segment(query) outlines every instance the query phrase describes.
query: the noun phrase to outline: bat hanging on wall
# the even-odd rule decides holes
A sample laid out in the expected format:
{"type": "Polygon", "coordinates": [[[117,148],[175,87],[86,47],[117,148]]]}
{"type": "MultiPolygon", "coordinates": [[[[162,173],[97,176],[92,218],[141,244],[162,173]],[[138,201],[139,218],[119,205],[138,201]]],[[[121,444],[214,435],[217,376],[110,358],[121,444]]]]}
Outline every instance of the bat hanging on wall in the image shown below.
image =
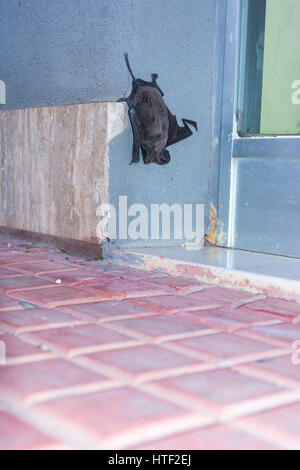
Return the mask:
{"type": "Polygon", "coordinates": [[[158,86],[156,81],[159,75],[152,73],[152,81],[150,82],[135,78],[129,63],[128,54],[124,54],[126,64],[133,81],[131,94],[127,97],[119,99],[118,102],[126,102],[129,108],[128,112],[133,132],[133,142],[132,159],[131,164],[140,162],[140,149],[142,153],[144,164],[155,163],[160,165],[164,165],[170,162],[171,157],[169,152],[166,148],[192,135],[189,125],[193,126],[197,131],[197,122],[182,118],[183,126],[179,126],[175,115],[172,115],[164,102],[163,98],[164,94],[158,86]]]}

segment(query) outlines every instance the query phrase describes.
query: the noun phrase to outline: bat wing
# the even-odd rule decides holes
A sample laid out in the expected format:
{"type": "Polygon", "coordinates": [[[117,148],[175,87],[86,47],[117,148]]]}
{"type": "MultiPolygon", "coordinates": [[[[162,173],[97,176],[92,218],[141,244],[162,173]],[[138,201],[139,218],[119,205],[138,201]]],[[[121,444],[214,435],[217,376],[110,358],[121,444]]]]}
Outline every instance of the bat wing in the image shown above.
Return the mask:
{"type": "Polygon", "coordinates": [[[168,140],[166,146],[167,147],[187,138],[193,134],[191,130],[188,125],[188,124],[192,126],[197,130],[197,123],[194,121],[189,120],[185,119],[181,119],[184,125],[179,127],[176,116],[171,113],[169,109],[168,110],[169,129],[168,136],[168,140]]]}

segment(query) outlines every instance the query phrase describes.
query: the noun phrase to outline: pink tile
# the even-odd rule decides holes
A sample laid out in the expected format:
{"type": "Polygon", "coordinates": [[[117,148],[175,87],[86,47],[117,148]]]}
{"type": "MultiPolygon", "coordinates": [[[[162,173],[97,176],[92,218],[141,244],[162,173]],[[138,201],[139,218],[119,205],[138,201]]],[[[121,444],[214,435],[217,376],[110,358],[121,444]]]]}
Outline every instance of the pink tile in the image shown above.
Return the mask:
{"type": "Polygon", "coordinates": [[[22,263],[27,264],[40,262],[45,261],[45,258],[34,256],[21,254],[17,254],[3,255],[0,254],[0,266],[9,266],[16,265],[22,263]]]}
{"type": "Polygon", "coordinates": [[[146,297],[142,299],[133,299],[132,302],[137,305],[141,305],[150,308],[155,308],[159,311],[163,313],[174,313],[184,311],[184,312],[203,309],[212,308],[216,308],[222,305],[217,301],[204,299],[200,300],[192,298],[190,296],[168,295],[162,295],[160,296],[150,297],[146,297]]]}
{"type": "Polygon", "coordinates": [[[277,450],[277,448],[266,440],[254,436],[244,431],[236,429],[228,425],[215,425],[168,437],[139,446],[137,450],[223,450],[277,450]]]}
{"type": "Polygon", "coordinates": [[[20,300],[16,299],[0,293],[0,312],[3,311],[15,309],[21,309],[24,307],[20,304],[20,300]]]}
{"type": "Polygon", "coordinates": [[[222,307],[218,309],[203,310],[190,312],[181,312],[178,316],[207,326],[212,328],[216,328],[228,332],[232,332],[253,326],[270,325],[282,322],[276,316],[269,314],[256,312],[247,308],[247,307],[236,309],[232,309],[228,307],[222,307]]]}
{"type": "Polygon", "coordinates": [[[21,262],[10,267],[13,271],[19,272],[26,273],[34,275],[41,275],[52,272],[59,272],[69,270],[73,269],[72,268],[76,269],[77,268],[65,263],[58,262],[46,260],[39,262],[33,262],[29,264],[27,263],[25,264],[21,262]]]}
{"type": "Polygon", "coordinates": [[[264,300],[259,301],[249,304],[249,308],[255,310],[276,314],[280,316],[289,317],[294,317],[300,314],[300,304],[289,301],[272,298],[269,298],[264,300]]]}
{"type": "Polygon", "coordinates": [[[146,281],[133,281],[125,279],[118,279],[120,280],[98,282],[96,283],[90,283],[81,285],[81,288],[84,289],[94,291],[100,294],[103,296],[103,300],[108,299],[124,299],[129,298],[142,297],[152,295],[157,295],[164,294],[166,290],[157,286],[151,284],[146,281]]]}
{"type": "Polygon", "coordinates": [[[288,323],[281,323],[281,324],[265,326],[250,328],[237,333],[241,335],[241,336],[245,336],[267,342],[267,343],[277,345],[284,347],[291,348],[294,341],[300,340],[300,324],[295,325],[288,323]]]}
{"type": "Polygon", "coordinates": [[[44,330],[44,329],[78,325],[82,322],[68,314],[52,309],[34,308],[36,309],[29,309],[13,311],[1,312],[0,319],[0,327],[12,334],[17,335],[30,331],[44,330]]]}
{"type": "Polygon", "coordinates": [[[54,359],[43,361],[0,368],[0,395],[11,402],[16,400],[25,404],[31,404],[38,401],[53,399],[62,395],[88,392],[97,390],[111,386],[114,382],[110,379],[98,374],[92,372],[80,366],[62,359],[54,359]]]}
{"type": "Polygon", "coordinates": [[[37,305],[43,307],[53,308],[62,305],[68,305],[78,303],[84,303],[84,302],[100,300],[99,295],[94,292],[89,292],[78,288],[61,286],[56,286],[54,287],[42,288],[30,290],[18,290],[11,294],[12,296],[27,302],[29,302],[37,305]]]}
{"type": "Polygon", "coordinates": [[[220,333],[207,336],[202,336],[191,338],[187,338],[174,341],[170,344],[177,346],[182,351],[201,358],[205,360],[221,361],[225,365],[229,365],[248,362],[265,358],[277,356],[278,354],[282,354],[285,352],[280,349],[262,342],[246,338],[243,338],[233,334],[227,333],[220,333]]]}
{"type": "Polygon", "coordinates": [[[62,271],[58,271],[49,273],[44,273],[41,277],[49,280],[54,282],[58,279],[60,279],[64,285],[75,285],[88,283],[98,281],[116,280],[117,276],[113,274],[107,273],[103,271],[98,271],[86,268],[74,269],[74,266],[71,270],[60,272],[62,271]]]}
{"type": "Polygon", "coordinates": [[[161,315],[153,316],[117,321],[112,324],[111,325],[119,331],[137,336],[142,339],[150,341],[158,342],[170,340],[174,338],[185,336],[208,334],[214,331],[198,324],[170,316],[161,315]]]}
{"type": "Polygon", "coordinates": [[[0,450],[41,450],[60,447],[60,444],[31,426],[25,423],[19,419],[3,411],[0,411],[0,450]]]}
{"type": "Polygon", "coordinates": [[[85,321],[99,322],[103,322],[111,320],[116,320],[131,317],[149,315],[155,312],[153,309],[135,305],[127,300],[121,301],[108,301],[94,302],[70,305],[62,308],[63,311],[69,312],[75,315],[79,318],[85,321]]]}
{"type": "Polygon", "coordinates": [[[119,376],[135,381],[141,382],[152,379],[182,373],[191,369],[199,370],[208,366],[199,359],[195,359],[176,352],[171,351],[151,345],[141,345],[120,350],[105,351],[88,355],[83,358],[88,363],[95,366],[109,368],[119,376]]]}
{"type": "Polygon", "coordinates": [[[121,348],[135,344],[138,344],[136,340],[132,338],[98,325],[79,325],[79,326],[59,328],[45,330],[26,334],[26,339],[36,345],[46,345],[52,350],[67,356],[73,356],[97,351],[101,351],[116,348],[121,348]]]}
{"type": "Polygon", "coordinates": [[[250,429],[258,435],[267,435],[275,442],[283,448],[299,450],[300,448],[300,421],[298,417],[300,416],[300,402],[263,412],[254,416],[253,416],[239,420],[239,425],[241,425],[243,429],[250,429]]]}
{"type": "Polygon", "coordinates": [[[9,294],[17,290],[38,288],[43,287],[51,287],[56,285],[51,282],[31,276],[18,276],[16,277],[11,277],[0,279],[0,290],[4,293],[9,294]]]}
{"type": "MultiPolygon", "coordinates": [[[[242,366],[240,370],[251,375],[255,376],[259,378],[264,378],[284,386],[293,387],[300,389],[300,362],[298,363],[294,360],[292,354],[290,354],[282,357],[272,358],[261,361],[257,361],[253,363],[246,366],[242,366]]],[[[300,361],[300,354],[298,354],[298,361],[300,361]]]]}
{"type": "Polygon", "coordinates": [[[162,434],[172,430],[184,427],[186,421],[192,420],[196,422],[198,415],[187,411],[162,399],[157,398],[139,390],[128,388],[119,389],[90,394],[86,396],[77,396],[70,399],[65,398],[42,404],[36,407],[36,411],[46,418],[50,416],[61,426],[67,425],[78,432],[84,433],[97,448],[106,449],[121,449],[145,440],[145,436],[162,434]]]}
{"type": "MultiPolygon", "coordinates": [[[[46,359],[54,355],[37,347],[27,343],[21,339],[5,334],[1,334],[0,339],[5,345],[5,350],[6,364],[11,365],[18,364],[46,359]]],[[[0,367],[1,370],[1,364],[0,367]]]]}
{"type": "Polygon", "coordinates": [[[21,276],[23,274],[19,273],[18,273],[10,269],[4,268],[0,268],[0,279],[4,278],[13,277],[21,276]]]}
{"type": "Polygon", "coordinates": [[[184,278],[171,276],[161,276],[147,281],[151,282],[153,285],[157,285],[164,288],[166,291],[171,293],[188,294],[199,291],[200,290],[207,286],[207,285],[201,283],[196,281],[190,280],[184,278]]]}
{"type": "Polygon", "coordinates": [[[198,292],[190,295],[189,297],[200,300],[204,299],[217,300],[221,302],[227,303],[231,303],[242,300],[251,298],[251,293],[244,291],[236,290],[225,288],[218,287],[214,287],[209,289],[198,292]]]}
{"type": "Polygon", "coordinates": [[[131,268],[122,268],[118,266],[114,267],[113,265],[112,267],[108,267],[107,273],[108,272],[113,273],[123,279],[125,279],[133,281],[145,280],[146,278],[147,280],[158,277],[157,276],[157,274],[150,272],[150,271],[130,269],[131,268]]]}
{"type": "Polygon", "coordinates": [[[185,375],[165,379],[155,383],[154,387],[157,390],[161,389],[164,394],[170,394],[185,402],[192,404],[210,412],[217,416],[232,417],[241,413],[248,413],[255,409],[258,400],[263,407],[262,399],[265,398],[268,404],[272,398],[276,404],[277,395],[287,390],[282,387],[251,377],[229,369],[220,369],[185,375]]]}

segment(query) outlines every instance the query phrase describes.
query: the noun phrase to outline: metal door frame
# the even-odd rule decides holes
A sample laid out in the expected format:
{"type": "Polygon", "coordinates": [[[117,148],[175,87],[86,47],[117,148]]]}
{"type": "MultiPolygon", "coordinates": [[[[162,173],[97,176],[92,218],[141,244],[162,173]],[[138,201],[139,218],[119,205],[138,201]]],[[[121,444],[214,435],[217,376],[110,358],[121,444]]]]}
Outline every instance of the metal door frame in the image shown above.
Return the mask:
{"type": "Polygon", "coordinates": [[[257,156],[259,150],[262,159],[281,157],[297,158],[299,163],[300,151],[300,136],[278,136],[240,137],[237,132],[237,112],[238,94],[240,43],[240,34],[242,26],[241,16],[243,0],[225,0],[224,21],[225,25],[223,35],[220,35],[219,41],[223,39],[223,44],[217,45],[217,50],[224,46],[224,57],[223,76],[219,84],[222,89],[222,106],[220,120],[219,184],[218,193],[218,215],[217,246],[235,248],[234,240],[235,232],[236,181],[236,172],[237,161],[242,158],[251,158],[257,156]]]}

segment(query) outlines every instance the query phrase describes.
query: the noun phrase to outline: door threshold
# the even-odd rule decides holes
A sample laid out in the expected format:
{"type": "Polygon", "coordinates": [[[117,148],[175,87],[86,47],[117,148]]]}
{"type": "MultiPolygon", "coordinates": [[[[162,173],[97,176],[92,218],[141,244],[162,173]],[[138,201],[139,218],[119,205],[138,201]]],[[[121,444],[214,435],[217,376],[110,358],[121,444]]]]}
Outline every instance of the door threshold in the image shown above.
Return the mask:
{"type": "Polygon", "coordinates": [[[198,251],[188,251],[181,247],[130,248],[115,248],[112,253],[113,261],[119,264],[141,269],[194,279],[222,287],[244,290],[254,293],[260,293],[271,297],[282,298],[295,301],[300,303],[300,259],[240,250],[210,246],[206,246],[198,251]]]}

